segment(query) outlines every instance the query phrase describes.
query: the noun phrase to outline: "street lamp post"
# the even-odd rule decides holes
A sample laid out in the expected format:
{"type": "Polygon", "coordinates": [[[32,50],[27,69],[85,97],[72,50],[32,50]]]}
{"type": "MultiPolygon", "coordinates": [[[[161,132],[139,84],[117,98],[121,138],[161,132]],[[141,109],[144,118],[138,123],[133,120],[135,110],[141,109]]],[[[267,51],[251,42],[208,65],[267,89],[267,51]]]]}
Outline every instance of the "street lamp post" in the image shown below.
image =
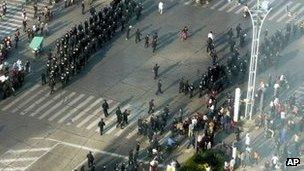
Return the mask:
{"type": "Polygon", "coordinates": [[[250,120],[252,117],[253,109],[254,105],[255,89],[256,78],[257,66],[259,51],[259,42],[261,30],[264,20],[271,10],[272,9],[264,8],[266,7],[263,8],[261,3],[260,0],[257,0],[257,2],[252,8],[248,10],[250,14],[251,19],[253,28],[251,52],[248,83],[247,90],[246,100],[245,113],[245,117],[246,119],[249,115],[250,120]]]}

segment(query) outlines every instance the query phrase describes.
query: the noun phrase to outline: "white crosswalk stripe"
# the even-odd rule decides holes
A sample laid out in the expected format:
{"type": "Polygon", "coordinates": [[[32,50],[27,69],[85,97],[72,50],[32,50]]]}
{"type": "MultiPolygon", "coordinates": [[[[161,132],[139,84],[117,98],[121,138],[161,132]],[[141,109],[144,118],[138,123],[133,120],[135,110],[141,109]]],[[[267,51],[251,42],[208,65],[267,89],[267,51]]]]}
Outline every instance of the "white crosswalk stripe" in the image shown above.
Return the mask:
{"type": "MultiPolygon", "coordinates": [[[[295,2],[293,1],[284,1],[278,2],[275,0],[270,0],[269,3],[268,3],[272,10],[270,12],[267,18],[267,20],[272,20],[276,19],[276,22],[284,22],[288,23],[294,21],[296,22],[294,23],[298,23],[302,20],[304,20],[304,1],[295,2]],[[288,11],[290,11],[290,16],[287,11],[287,7],[288,7],[288,11]]],[[[211,4],[209,8],[215,10],[220,11],[224,11],[228,13],[231,13],[238,14],[242,13],[245,8],[244,4],[235,3],[237,2],[232,0],[231,1],[225,0],[218,0],[211,4]]],[[[250,10],[256,3],[256,0],[249,0],[246,4],[250,10]]]]}
{"type": "Polygon", "coordinates": [[[22,108],[31,101],[46,90],[46,87],[43,87],[42,89],[37,92],[33,95],[32,95],[24,101],[21,101],[23,102],[17,105],[19,106],[15,108],[11,111],[14,113],[18,111],[18,110],[22,108]]]}
{"type": "MultiPolygon", "coordinates": [[[[77,127],[81,127],[90,120],[97,115],[100,111],[100,109],[96,109],[93,113],[89,115],[77,125],[77,127]]],[[[94,126],[93,124],[92,126],[94,126]]]]}
{"type": "Polygon", "coordinates": [[[10,103],[4,107],[3,107],[2,111],[4,111],[10,108],[21,100],[26,96],[30,94],[30,93],[34,91],[38,88],[40,87],[40,85],[36,85],[33,87],[29,90],[28,90],[20,96],[16,98],[10,103]]]}
{"type": "Polygon", "coordinates": [[[217,2],[217,3],[210,7],[210,9],[214,9],[222,3],[226,2],[228,0],[221,0],[217,2]]]}
{"type": "Polygon", "coordinates": [[[272,20],[276,17],[281,13],[283,12],[288,13],[286,12],[287,6],[289,6],[294,2],[289,2],[285,4],[279,7],[281,8],[275,12],[275,13],[271,15],[270,13],[269,16],[268,20],[272,20]]]}
{"type": "Polygon", "coordinates": [[[82,111],[77,115],[73,118],[72,117],[72,122],[74,122],[81,118],[82,117],[86,114],[87,114],[87,112],[91,110],[93,108],[100,104],[102,102],[103,98],[100,98],[97,100],[89,106],[84,110],[82,111]]]}
{"type": "Polygon", "coordinates": [[[32,102],[32,104],[30,106],[25,109],[24,110],[24,111],[19,114],[24,115],[32,110],[33,110],[34,106],[35,108],[36,106],[41,104],[41,102],[42,102],[49,97],[46,95],[44,95],[37,100],[38,101],[32,102]]]}
{"type": "Polygon", "coordinates": [[[292,18],[286,21],[286,23],[288,23],[293,19],[297,19],[299,15],[302,15],[304,16],[304,15],[303,11],[304,13],[304,6],[302,7],[297,11],[294,12],[296,13],[295,17],[292,18]],[[303,13],[303,14],[302,14],[302,13],[303,13]]]}
{"type": "Polygon", "coordinates": [[[18,161],[33,161],[38,159],[38,157],[30,157],[28,158],[20,158],[8,159],[4,159],[0,160],[0,163],[17,162],[18,161]]]}
{"type": "Polygon", "coordinates": [[[31,112],[30,116],[34,116],[36,115],[50,105],[55,101],[59,99],[60,98],[64,98],[64,93],[65,95],[66,91],[62,91],[64,92],[59,93],[55,96],[54,96],[52,100],[47,101],[46,103],[41,106],[36,110],[32,113],[31,112]]]}
{"type": "MultiPolygon", "coordinates": [[[[56,104],[51,107],[51,108],[46,111],[40,116],[39,115],[39,120],[43,119],[44,118],[59,107],[60,106],[64,103],[62,102],[57,102],[56,104]]],[[[77,93],[73,92],[69,94],[66,98],[66,99],[70,99],[77,93]]]]}
{"type": "Polygon", "coordinates": [[[231,4],[233,3],[231,1],[227,3],[220,8],[219,7],[218,11],[222,11],[231,4]]]}
{"type": "Polygon", "coordinates": [[[88,104],[88,103],[95,97],[91,96],[89,97],[82,102],[78,105],[76,106],[78,107],[74,108],[67,114],[58,121],[57,123],[61,123],[63,122],[74,114],[79,110],[81,110],[81,108],[88,104]]]}
{"type": "MultiPolygon", "coordinates": [[[[0,22],[0,37],[10,36],[14,33],[17,28],[21,28],[22,26],[23,17],[22,16],[22,8],[21,8],[23,1],[13,0],[15,1],[6,1],[7,5],[7,12],[0,22]]],[[[34,10],[31,3],[30,5],[25,5],[24,4],[23,9],[25,9],[28,20],[29,21],[33,19],[34,15],[34,10]]],[[[49,0],[42,0],[44,1],[40,1],[37,3],[38,9],[40,12],[48,2],[47,1],[49,0]]],[[[50,10],[52,7],[53,6],[49,6],[50,10]]]]}
{"type": "MultiPolygon", "coordinates": [[[[279,22],[288,17],[288,13],[286,13],[280,17],[277,21],[278,22],[279,22]]],[[[298,3],[289,10],[292,12],[298,8],[298,7],[302,5],[301,3],[298,3]]]]}
{"type": "MultiPolygon", "coordinates": [[[[61,109],[59,110],[61,111],[55,112],[57,113],[53,115],[47,120],[52,121],[57,117],[62,114],[65,114],[68,109],[72,106],[76,104],[79,100],[85,96],[84,94],[83,94],[79,96],[74,99],[66,105],[61,109]]],[[[72,96],[75,96],[76,94],[75,92],[71,92],[75,95],[72,96]]]]}

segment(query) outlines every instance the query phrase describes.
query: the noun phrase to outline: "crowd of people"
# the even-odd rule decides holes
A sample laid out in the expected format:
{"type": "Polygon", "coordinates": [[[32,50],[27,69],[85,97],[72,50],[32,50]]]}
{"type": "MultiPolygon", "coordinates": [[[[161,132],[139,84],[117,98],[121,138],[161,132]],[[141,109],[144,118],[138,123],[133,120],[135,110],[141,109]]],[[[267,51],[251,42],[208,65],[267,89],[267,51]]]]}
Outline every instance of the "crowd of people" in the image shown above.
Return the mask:
{"type": "Polygon", "coordinates": [[[124,31],[127,23],[132,19],[135,13],[137,20],[141,14],[141,9],[140,4],[132,0],[121,1],[119,0],[115,0],[111,2],[110,7],[106,7],[97,12],[93,5],[90,9],[91,17],[87,19],[81,24],[72,28],[62,37],[57,41],[53,53],[48,54],[48,60],[46,66],[46,72],[42,74],[42,83],[48,82],[51,90],[50,93],[53,93],[57,82],[61,82],[63,87],[68,84],[71,77],[76,74],[85,67],[88,60],[96,51],[103,47],[105,43],[109,41],[118,33],[118,29],[124,31]]]}

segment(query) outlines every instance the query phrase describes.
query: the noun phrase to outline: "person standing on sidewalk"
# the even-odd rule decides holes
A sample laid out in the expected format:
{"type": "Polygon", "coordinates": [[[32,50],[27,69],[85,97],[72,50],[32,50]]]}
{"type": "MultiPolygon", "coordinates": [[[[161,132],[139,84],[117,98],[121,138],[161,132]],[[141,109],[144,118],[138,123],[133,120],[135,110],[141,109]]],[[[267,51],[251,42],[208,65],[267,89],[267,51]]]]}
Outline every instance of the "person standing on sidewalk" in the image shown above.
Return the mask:
{"type": "Polygon", "coordinates": [[[82,10],[82,14],[86,13],[85,12],[85,4],[84,0],[82,0],[81,4],[82,10]]]}

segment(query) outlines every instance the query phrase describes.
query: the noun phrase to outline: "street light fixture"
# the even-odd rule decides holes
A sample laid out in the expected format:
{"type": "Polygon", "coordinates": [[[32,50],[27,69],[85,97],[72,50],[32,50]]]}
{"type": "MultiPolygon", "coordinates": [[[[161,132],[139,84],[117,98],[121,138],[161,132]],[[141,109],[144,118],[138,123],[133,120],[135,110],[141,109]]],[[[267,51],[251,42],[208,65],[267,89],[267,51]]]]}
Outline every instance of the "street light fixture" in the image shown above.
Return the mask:
{"type": "Polygon", "coordinates": [[[259,51],[259,45],[261,29],[265,19],[271,10],[272,9],[268,9],[268,3],[267,1],[263,1],[261,5],[261,0],[257,0],[257,3],[250,9],[248,9],[251,18],[253,29],[252,43],[251,50],[251,56],[250,61],[249,74],[247,90],[245,112],[245,118],[249,117],[250,120],[252,117],[253,110],[254,104],[255,92],[256,76],[258,59],[259,51]]]}

